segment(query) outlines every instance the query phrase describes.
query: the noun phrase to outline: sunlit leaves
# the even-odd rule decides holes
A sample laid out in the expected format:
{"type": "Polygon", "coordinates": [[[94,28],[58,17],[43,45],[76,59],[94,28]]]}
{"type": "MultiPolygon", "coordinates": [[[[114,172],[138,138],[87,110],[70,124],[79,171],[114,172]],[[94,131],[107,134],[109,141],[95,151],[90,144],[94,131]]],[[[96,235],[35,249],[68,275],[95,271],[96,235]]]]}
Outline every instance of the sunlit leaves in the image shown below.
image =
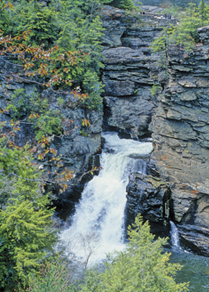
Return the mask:
{"type": "Polygon", "coordinates": [[[90,124],[89,119],[88,121],[85,117],[82,121],[82,126],[85,127],[90,127],[90,124]]]}

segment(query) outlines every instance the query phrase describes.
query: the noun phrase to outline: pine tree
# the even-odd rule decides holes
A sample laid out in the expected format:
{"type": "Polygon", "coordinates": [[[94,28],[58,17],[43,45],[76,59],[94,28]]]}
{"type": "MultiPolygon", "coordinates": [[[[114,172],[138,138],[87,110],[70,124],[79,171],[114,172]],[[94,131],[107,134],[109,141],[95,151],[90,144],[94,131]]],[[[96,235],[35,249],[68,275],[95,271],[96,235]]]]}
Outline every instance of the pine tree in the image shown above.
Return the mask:
{"type": "Polygon", "coordinates": [[[198,8],[194,3],[190,3],[187,8],[185,12],[180,14],[180,20],[175,26],[171,25],[167,28],[163,30],[159,38],[158,38],[153,42],[152,46],[155,52],[160,51],[166,51],[171,44],[180,45],[184,48],[185,51],[190,52],[193,50],[195,43],[198,43],[200,41],[199,36],[197,32],[198,27],[204,26],[209,24],[209,5],[206,4],[204,0],[201,0],[198,8]],[[164,45],[166,39],[167,46],[164,45]]]}
{"type": "Polygon", "coordinates": [[[150,232],[150,228],[147,222],[143,225],[141,216],[137,216],[134,225],[128,229],[129,241],[126,251],[118,252],[112,256],[109,256],[105,264],[106,268],[104,272],[100,274],[96,271],[90,270],[85,282],[81,290],[83,292],[120,292],[124,291],[129,292],[160,292],[164,291],[169,292],[175,292],[188,291],[188,283],[181,283],[177,284],[174,279],[177,272],[182,267],[178,264],[173,264],[169,262],[169,253],[162,253],[162,246],[166,243],[166,239],[159,238],[154,241],[154,236],[150,232]]]}
{"type": "Polygon", "coordinates": [[[206,8],[204,0],[201,0],[199,6],[199,13],[202,25],[203,27],[204,22],[206,19],[206,14],[207,16],[206,9],[206,8]]]}
{"type": "Polygon", "coordinates": [[[8,190],[5,190],[4,195],[7,193],[7,199],[4,203],[3,209],[0,212],[0,287],[7,291],[11,291],[16,288],[18,283],[23,286],[27,284],[28,276],[32,271],[37,272],[40,267],[41,262],[52,249],[56,239],[56,234],[51,230],[53,210],[48,208],[49,200],[47,195],[43,196],[40,187],[40,180],[41,174],[31,161],[31,154],[25,149],[21,149],[15,148],[11,150],[1,146],[0,151],[0,188],[4,187],[3,182],[6,178],[8,182],[10,179],[13,184],[12,189],[8,195],[8,190]]]}

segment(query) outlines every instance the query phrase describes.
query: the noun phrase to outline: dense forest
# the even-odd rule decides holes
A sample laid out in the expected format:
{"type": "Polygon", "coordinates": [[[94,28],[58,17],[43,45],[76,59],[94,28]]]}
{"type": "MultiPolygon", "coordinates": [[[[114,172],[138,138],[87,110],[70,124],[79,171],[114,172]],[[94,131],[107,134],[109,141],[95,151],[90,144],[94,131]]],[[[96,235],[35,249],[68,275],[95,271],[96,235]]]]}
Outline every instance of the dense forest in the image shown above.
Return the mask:
{"type": "MultiPolygon", "coordinates": [[[[96,267],[85,271],[84,277],[75,278],[69,262],[61,253],[57,254],[54,248],[58,239],[53,217],[54,209],[51,205],[50,193],[46,192],[46,184],[50,182],[38,163],[47,155],[57,163],[61,163],[61,158],[57,155],[56,150],[49,146],[54,136],[60,136],[67,133],[71,122],[61,115],[59,109],[53,111],[50,107],[50,99],[41,95],[35,90],[29,96],[22,88],[14,91],[8,107],[1,109],[1,113],[11,112],[12,120],[0,122],[1,131],[0,144],[0,189],[1,193],[0,230],[0,271],[1,291],[87,291],[188,291],[188,283],[176,284],[175,275],[181,267],[177,264],[169,263],[169,253],[162,253],[162,247],[167,241],[163,239],[154,240],[147,223],[142,224],[142,218],[138,216],[133,227],[128,230],[129,242],[125,251],[117,253],[108,257],[103,270],[96,267]],[[36,135],[31,144],[20,145],[17,141],[16,136],[22,124],[28,124],[36,135]]],[[[0,62],[15,69],[12,77],[28,80],[45,89],[49,88],[54,92],[61,92],[72,93],[82,106],[91,110],[101,110],[103,86],[100,77],[100,70],[103,68],[101,38],[103,30],[100,14],[101,7],[106,4],[122,9],[140,11],[131,0],[86,0],[52,0],[48,2],[19,0],[20,1],[0,1],[0,62]]],[[[161,63],[166,67],[166,54],[170,45],[183,46],[186,52],[190,53],[195,43],[201,42],[196,32],[197,28],[208,24],[209,14],[209,6],[201,0],[199,7],[191,3],[185,12],[174,15],[179,19],[175,27],[171,25],[163,30],[161,36],[153,42],[153,52],[163,51],[161,63]]],[[[70,169],[66,169],[61,173],[56,173],[54,183],[59,186],[60,193],[67,188],[66,182],[74,177],[70,169]]],[[[81,134],[85,135],[85,130],[89,125],[89,121],[84,118],[81,122],[82,129],[81,134]]],[[[57,104],[63,104],[63,99],[58,96],[57,104]]],[[[176,9],[169,8],[164,13],[172,13],[176,9]]],[[[157,88],[153,87],[153,95],[157,88]]]]}

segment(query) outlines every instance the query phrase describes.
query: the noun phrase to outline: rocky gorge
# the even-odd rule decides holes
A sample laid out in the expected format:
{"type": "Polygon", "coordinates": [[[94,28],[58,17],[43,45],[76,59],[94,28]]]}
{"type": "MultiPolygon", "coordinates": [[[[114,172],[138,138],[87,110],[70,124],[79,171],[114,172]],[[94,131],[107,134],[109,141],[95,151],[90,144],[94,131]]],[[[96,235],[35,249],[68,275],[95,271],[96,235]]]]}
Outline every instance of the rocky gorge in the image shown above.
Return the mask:
{"type": "Polygon", "coordinates": [[[139,212],[152,222],[161,222],[171,219],[177,223],[182,241],[198,253],[209,255],[208,202],[208,175],[209,167],[208,161],[209,157],[208,142],[208,74],[208,27],[197,29],[203,43],[197,45],[191,54],[186,54],[181,47],[170,47],[167,56],[167,73],[160,62],[160,56],[152,53],[150,46],[152,41],[159,33],[162,28],[170,23],[175,23],[175,19],[169,19],[159,14],[161,9],[151,6],[144,6],[140,21],[134,20],[132,24],[124,12],[115,10],[115,14],[111,15],[111,22],[105,19],[104,26],[108,28],[105,42],[110,48],[104,50],[105,66],[102,78],[105,85],[105,92],[104,101],[106,113],[106,124],[122,133],[124,132],[132,138],[140,138],[151,135],[153,140],[154,150],[148,165],[148,176],[145,177],[137,173],[131,175],[127,190],[127,218],[133,217],[139,212]],[[160,85],[160,90],[155,94],[151,94],[152,85],[160,85]]]}
{"type": "MultiPolygon", "coordinates": [[[[162,29],[170,23],[175,24],[175,19],[164,16],[162,8],[151,6],[142,6],[141,12],[129,12],[108,6],[104,6],[101,12],[103,25],[105,29],[102,41],[104,68],[101,73],[101,77],[105,90],[103,95],[104,105],[103,111],[90,110],[81,106],[79,100],[75,99],[71,94],[55,93],[49,90],[43,90],[35,84],[21,80],[13,80],[12,75],[16,70],[4,57],[0,58],[0,107],[3,111],[8,104],[15,89],[24,89],[29,97],[35,87],[43,97],[48,95],[50,99],[50,108],[59,111],[68,119],[73,121],[68,130],[70,134],[54,138],[50,146],[57,150],[62,159],[64,167],[71,169],[75,176],[73,181],[68,182],[68,190],[58,196],[61,204],[74,198],[76,192],[80,192],[83,186],[81,180],[82,174],[98,164],[96,160],[96,154],[101,150],[101,133],[103,128],[116,131],[122,136],[134,139],[141,139],[152,138],[154,149],[150,157],[146,158],[147,164],[147,175],[136,173],[131,173],[127,190],[126,218],[129,223],[133,221],[138,211],[147,219],[162,230],[168,228],[169,219],[177,223],[182,242],[200,254],[209,255],[209,160],[209,85],[208,81],[209,73],[209,27],[199,28],[198,32],[202,40],[201,44],[196,45],[192,53],[188,54],[180,47],[170,47],[167,56],[167,69],[162,64],[160,54],[154,54],[150,46],[153,40],[158,36],[162,29]],[[90,121],[90,127],[85,129],[85,136],[81,131],[81,121],[84,117],[90,121]],[[65,102],[60,106],[57,100],[61,96],[65,102]],[[153,85],[158,87],[157,92],[152,93],[153,85]]],[[[32,142],[34,133],[23,123],[19,137],[19,144],[23,143],[26,139],[32,142]]],[[[47,157],[41,161],[43,169],[52,171],[56,169],[56,165],[50,164],[47,157]]],[[[1,121],[6,121],[9,132],[11,113],[1,113],[1,121]]]]}

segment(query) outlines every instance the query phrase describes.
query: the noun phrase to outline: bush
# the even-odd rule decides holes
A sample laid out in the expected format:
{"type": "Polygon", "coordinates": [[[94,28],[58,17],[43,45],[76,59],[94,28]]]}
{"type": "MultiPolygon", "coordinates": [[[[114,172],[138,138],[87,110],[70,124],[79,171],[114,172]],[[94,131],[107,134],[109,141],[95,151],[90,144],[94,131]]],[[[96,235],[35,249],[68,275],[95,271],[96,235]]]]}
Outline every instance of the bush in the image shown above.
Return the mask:
{"type": "Polygon", "coordinates": [[[160,239],[154,240],[154,236],[150,232],[150,228],[147,222],[143,225],[141,216],[137,216],[134,226],[128,228],[129,240],[130,240],[125,251],[116,253],[108,256],[105,264],[105,268],[103,272],[98,272],[102,268],[95,267],[88,270],[83,280],[79,283],[74,281],[68,267],[60,261],[53,262],[45,264],[40,275],[36,275],[29,279],[29,291],[34,292],[51,291],[56,292],[60,291],[67,292],[73,292],[77,291],[84,292],[134,292],[179,292],[188,291],[188,283],[176,283],[174,278],[177,272],[181,268],[180,264],[173,264],[169,262],[169,258],[170,254],[162,252],[162,246],[166,243],[166,239],[160,239]]]}
{"type": "Polygon", "coordinates": [[[131,10],[135,8],[136,8],[136,7],[133,1],[131,0],[112,0],[114,1],[110,2],[110,6],[111,5],[118,8],[123,9],[131,10]]]}
{"type": "Polygon", "coordinates": [[[188,291],[188,283],[181,283],[177,284],[174,279],[177,272],[182,267],[178,264],[173,264],[169,263],[169,258],[170,254],[166,253],[162,253],[162,246],[166,243],[166,239],[159,238],[154,241],[154,236],[150,232],[150,228],[147,221],[144,225],[141,216],[137,216],[134,226],[128,228],[129,242],[125,251],[121,252],[117,252],[113,255],[109,256],[105,264],[106,268],[104,272],[99,274],[97,270],[90,270],[85,278],[85,282],[81,288],[81,292],[102,292],[100,291],[109,292],[125,291],[134,292],[159,292],[163,291],[170,292],[175,292],[188,291]]]}
{"type": "Polygon", "coordinates": [[[169,45],[173,44],[182,46],[186,52],[190,52],[193,50],[195,43],[201,42],[197,32],[197,28],[203,26],[207,26],[209,23],[209,5],[205,4],[204,0],[201,0],[198,8],[194,3],[190,3],[187,8],[185,12],[179,14],[179,22],[175,25],[171,25],[167,28],[164,28],[161,34],[157,39],[153,41],[152,47],[155,52],[164,51],[168,50],[169,45]]]}
{"type": "Polygon", "coordinates": [[[29,291],[34,292],[43,292],[47,291],[52,292],[76,292],[77,288],[74,282],[72,272],[69,268],[68,265],[58,256],[51,258],[48,259],[43,262],[41,266],[41,269],[39,274],[31,274],[29,277],[29,283],[28,287],[26,291],[29,292],[29,291]]]}
{"type": "MultiPolygon", "coordinates": [[[[21,286],[27,285],[28,276],[31,271],[37,274],[41,262],[49,252],[53,250],[53,246],[56,240],[55,232],[51,230],[52,222],[53,209],[48,209],[49,200],[47,195],[43,196],[40,184],[41,174],[31,161],[32,158],[27,149],[19,149],[18,147],[13,149],[8,149],[4,147],[0,147],[0,154],[1,158],[0,167],[0,186],[1,192],[4,185],[4,181],[11,181],[13,185],[7,196],[8,200],[5,202],[4,209],[0,210],[0,289],[4,289],[4,291],[12,291],[16,288],[19,282],[21,286]]],[[[8,193],[7,188],[4,193],[8,193]]]]}

